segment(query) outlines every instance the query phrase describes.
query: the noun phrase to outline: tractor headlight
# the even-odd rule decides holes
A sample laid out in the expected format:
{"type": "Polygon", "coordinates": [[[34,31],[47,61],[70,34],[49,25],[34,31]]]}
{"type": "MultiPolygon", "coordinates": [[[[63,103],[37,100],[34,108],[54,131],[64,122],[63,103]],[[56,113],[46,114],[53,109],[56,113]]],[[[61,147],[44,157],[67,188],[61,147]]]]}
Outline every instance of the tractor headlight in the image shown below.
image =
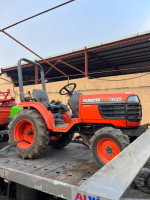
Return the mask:
{"type": "Polygon", "coordinates": [[[127,103],[140,103],[139,97],[135,95],[132,95],[127,98],[127,103]]]}

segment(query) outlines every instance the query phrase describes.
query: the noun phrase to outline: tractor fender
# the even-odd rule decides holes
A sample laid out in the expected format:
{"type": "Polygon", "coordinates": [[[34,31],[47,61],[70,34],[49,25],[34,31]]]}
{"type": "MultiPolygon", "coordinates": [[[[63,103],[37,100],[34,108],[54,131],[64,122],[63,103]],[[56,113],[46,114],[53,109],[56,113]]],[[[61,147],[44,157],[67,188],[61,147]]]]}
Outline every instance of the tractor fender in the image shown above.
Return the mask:
{"type": "Polygon", "coordinates": [[[49,130],[53,130],[55,125],[53,116],[50,110],[49,112],[44,105],[39,102],[26,102],[24,103],[19,103],[19,107],[27,108],[28,107],[35,109],[40,113],[45,121],[45,123],[46,123],[49,130]]]}

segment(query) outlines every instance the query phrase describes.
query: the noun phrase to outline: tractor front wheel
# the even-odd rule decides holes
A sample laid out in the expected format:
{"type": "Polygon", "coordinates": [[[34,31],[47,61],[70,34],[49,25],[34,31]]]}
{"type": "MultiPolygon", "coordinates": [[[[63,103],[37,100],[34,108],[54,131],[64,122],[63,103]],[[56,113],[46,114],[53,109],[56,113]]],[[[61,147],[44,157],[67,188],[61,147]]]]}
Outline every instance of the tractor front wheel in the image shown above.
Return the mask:
{"type": "Polygon", "coordinates": [[[112,128],[113,127],[107,127],[97,130],[91,139],[91,143],[90,147],[92,151],[94,157],[99,165],[102,166],[106,164],[116,156],[125,148],[130,144],[128,136],[122,134],[121,130],[112,128]]]}
{"type": "Polygon", "coordinates": [[[9,125],[9,139],[10,143],[12,143],[16,141],[18,141],[18,142],[14,148],[15,148],[16,154],[20,157],[24,159],[27,158],[34,159],[32,158],[37,158],[46,148],[49,142],[49,131],[45,122],[43,118],[40,113],[36,110],[34,110],[29,108],[21,111],[16,115],[13,118],[10,124],[9,125]]]}

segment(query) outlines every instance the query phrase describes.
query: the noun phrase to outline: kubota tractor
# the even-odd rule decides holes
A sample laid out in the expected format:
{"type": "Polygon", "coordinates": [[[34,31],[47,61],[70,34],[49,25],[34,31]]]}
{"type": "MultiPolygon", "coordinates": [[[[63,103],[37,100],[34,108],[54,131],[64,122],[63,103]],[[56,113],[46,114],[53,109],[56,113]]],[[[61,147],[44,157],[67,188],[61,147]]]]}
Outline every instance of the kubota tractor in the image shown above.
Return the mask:
{"type": "Polygon", "coordinates": [[[18,61],[18,73],[20,92],[20,98],[21,102],[18,106],[24,108],[17,113],[17,114],[13,116],[9,129],[9,136],[11,144],[17,140],[17,145],[14,147],[16,152],[19,157],[32,159],[38,157],[46,148],[49,144],[53,148],[62,148],[69,144],[74,133],[79,133],[85,142],[89,144],[92,152],[97,162],[101,165],[103,165],[107,163],[117,155],[135,139],[145,131],[144,127],[140,127],[140,123],[142,114],[140,101],[138,96],[132,93],[118,94],[100,94],[84,95],[80,93],[74,92],[76,85],[75,83],[66,84],[59,92],[60,95],[69,95],[68,104],[71,110],[65,105],[60,102],[53,101],[49,101],[46,91],[45,86],[44,74],[42,66],[39,64],[23,58],[18,61]],[[33,90],[33,97],[25,97],[24,95],[22,74],[21,61],[25,61],[37,65],[40,70],[42,86],[42,90],[36,89],[33,90]]]}

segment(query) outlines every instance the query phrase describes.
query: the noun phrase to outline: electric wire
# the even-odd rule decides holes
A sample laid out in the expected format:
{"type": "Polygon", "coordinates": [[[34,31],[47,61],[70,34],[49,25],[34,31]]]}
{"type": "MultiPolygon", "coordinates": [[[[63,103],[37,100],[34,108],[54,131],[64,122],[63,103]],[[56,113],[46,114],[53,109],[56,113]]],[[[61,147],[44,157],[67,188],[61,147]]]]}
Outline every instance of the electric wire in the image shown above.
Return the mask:
{"type": "Polygon", "coordinates": [[[17,22],[2,29],[3,31],[15,26],[28,20],[29,20],[38,16],[46,13],[60,7],[72,2],[76,0],[71,0],[69,1],[68,1],[64,3],[60,4],[56,6],[46,10],[42,12],[41,12],[29,17],[17,22]]]}
{"type": "Polygon", "coordinates": [[[92,79],[100,80],[107,81],[121,81],[130,80],[142,77],[150,74],[150,72],[148,72],[148,73],[134,77],[123,79],[115,80],[111,80],[110,78],[110,80],[102,78],[96,78],[89,76],[91,80],[92,79]]]}

